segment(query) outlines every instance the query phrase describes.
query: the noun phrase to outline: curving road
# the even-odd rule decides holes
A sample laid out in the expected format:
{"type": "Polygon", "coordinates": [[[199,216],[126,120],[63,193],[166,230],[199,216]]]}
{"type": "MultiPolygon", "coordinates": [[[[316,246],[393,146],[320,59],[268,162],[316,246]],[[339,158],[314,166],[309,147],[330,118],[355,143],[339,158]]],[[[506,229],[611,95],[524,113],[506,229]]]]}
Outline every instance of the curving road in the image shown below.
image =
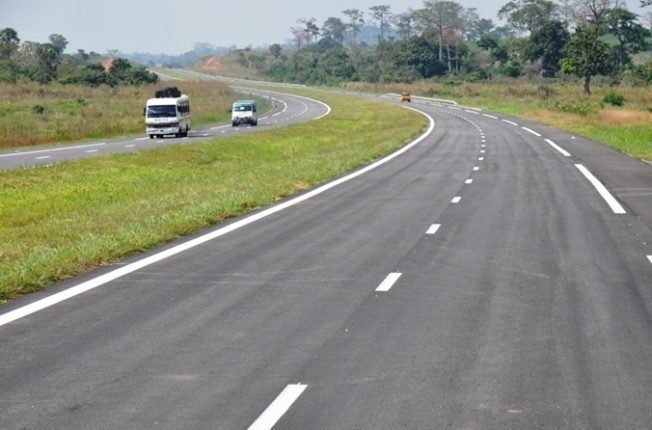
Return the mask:
{"type": "Polygon", "coordinates": [[[648,429],[652,420],[652,235],[647,210],[652,189],[651,168],[603,147],[548,127],[462,108],[439,105],[415,105],[434,120],[429,134],[388,158],[337,181],[184,242],[176,243],[4,306],[0,321],[0,428],[105,429],[648,429]]]}
{"type": "Polygon", "coordinates": [[[195,142],[199,140],[231,135],[238,133],[247,133],[266,130],[285,125],[321,118],[330,112],[330,107],[321,102],[303,97],[267,90],[234,87],[239,93],[253,94],[270,99],[273,107],[269,112],[260,115],[257,128],[246,125],[234,127],[230,124],[198,127],[191,130],[188,137],[182,138],[167,137],[163,139],[152,140],[147,136],[128,137],[97,142],[52,146],[18,151],[6,151],[0,152],[0,170],[4,170],[51,164],[63,161],[86,158],[113,153],[140,151],[170,145],[195,142]]]}

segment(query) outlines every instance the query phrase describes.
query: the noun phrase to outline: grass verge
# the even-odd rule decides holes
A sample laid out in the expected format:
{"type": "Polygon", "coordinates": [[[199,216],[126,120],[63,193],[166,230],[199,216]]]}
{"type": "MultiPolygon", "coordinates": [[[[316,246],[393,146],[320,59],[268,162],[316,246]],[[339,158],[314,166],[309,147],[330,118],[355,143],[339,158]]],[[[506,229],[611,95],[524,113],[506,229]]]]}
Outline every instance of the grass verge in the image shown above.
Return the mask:
{"type": "Polygon", "coordinates": [[[219,223],[257,208],[351,170],[399,147],[423,130],[426,121],[419,113],[381,103],[330,94],[307,92],[302,94],[323,100],[334,109],[330,115],[320,120],[250,135],[243,135],[137,153],[121,154],[16,171],[0,172],[0,281],[0,300],[4,301],[45,287],[57,281],[219,223]]]}

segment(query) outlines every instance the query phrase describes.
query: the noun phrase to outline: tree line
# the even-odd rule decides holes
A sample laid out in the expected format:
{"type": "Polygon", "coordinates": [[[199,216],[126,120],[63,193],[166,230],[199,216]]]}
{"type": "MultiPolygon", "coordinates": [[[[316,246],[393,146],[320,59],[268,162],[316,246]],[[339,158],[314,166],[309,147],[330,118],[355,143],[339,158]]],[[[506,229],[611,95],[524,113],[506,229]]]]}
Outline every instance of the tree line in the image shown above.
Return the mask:
{"type": "Polygon", "coordinates": [[[154,83],[158,81],[158,75],[149,72],[142,66],[133,64],[125,59],[117,58],[112,60],[110,66],[106,69],[102,64],[103,56],[94,52],[88,53],[80,49],[74,54],[65,54],[64,51],[68,44],[67,38],[59,34],[50,34],[48,43],[40,43],[28,41],[21,42],[16,31],[11,28],[0,29],[0,82],[15,82],[19,80],[30,80],[45,84],[56,81],[66,84],[79,84],[92,86],[107,85],[114,86],[124,84],[137,84],[154,83]]]}
{"type": "MultiPolygon", "coordinates": [[[[496,16],[507,24],[499,26],[493,20],[480,17],[475,8],[466,8],[452,0],[424,0],[421,8],[394,15],[389,5],[373,5],[367,12],[357,9],[344,10],[341,17],[329,17],[320,26],[314,18],[298,18],[296,27],[291,27],[291,50],[274,43],[265,54],[234,52],[237,61],[277,80],[321,84],[352,80],[375,82],[409,82],[419,79],[451,75],[474,79],[489,79],[495,76],[519,77],[524,75],[554,78],[560,75],[575,75],[583,81],[584,89],[589,94],[591,79],[597,75],[605,75],[615,80],[628,79],[633,82],[652,83],[652,61],[638,66],[632,63],[632,56],[649,49],[650,30],[639,23],[637,15],[625,9],[619,0],[511,0],[500,8],[496,16]],[[360,43],[360,34],[371,29],[376,33],[376,44],[360,43]]],[[[642,0],[642,6],[649,5],[652,0],[642,0]]]]}

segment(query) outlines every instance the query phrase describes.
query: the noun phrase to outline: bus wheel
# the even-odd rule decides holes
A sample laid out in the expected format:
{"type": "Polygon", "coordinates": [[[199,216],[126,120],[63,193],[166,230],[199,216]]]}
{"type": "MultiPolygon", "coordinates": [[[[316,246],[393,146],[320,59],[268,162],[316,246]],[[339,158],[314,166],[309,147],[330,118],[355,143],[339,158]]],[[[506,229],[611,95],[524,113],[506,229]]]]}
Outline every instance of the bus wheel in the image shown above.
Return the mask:
{"type": "Polygon", "coordinates": [[[154,135],[152,134],[150,134],[149,137],[150,139],[154,139],[154,135]]]}

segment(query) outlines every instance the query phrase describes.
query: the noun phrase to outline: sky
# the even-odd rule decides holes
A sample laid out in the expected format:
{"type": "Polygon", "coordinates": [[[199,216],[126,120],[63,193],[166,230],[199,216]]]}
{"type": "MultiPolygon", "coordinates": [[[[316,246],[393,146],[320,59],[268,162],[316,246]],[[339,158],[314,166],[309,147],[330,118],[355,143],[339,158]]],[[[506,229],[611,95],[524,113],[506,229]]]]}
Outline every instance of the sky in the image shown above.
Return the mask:
{"type": "MultiPolygon", "coordinates": [[[[319,26],[327,18],[333,16],[343,18],[342,10],[356,8],[368,13],[370,6],[382,4],[390,6],[393,13],[403,13],[410,8],[417,9],[423,6],[423,0],[175,0],[0,0],[0,29],[10,27],[16,30],[21,41],[47,42],[50,34],[57,33],[63,35],[69,42],[66,52],[76,52],[79,48],[104,54],[112,48],[124,53],[143,52],[156,54],[163,53],[174,55],[192,50],[196,43],[207,43],[217,46],[256,47],[285,42],[291,39],[289,28],[297,25],[296,20],[303,17],[315,17],[319,26]]],[[[456,0],[466,8],[475,7],[481,17],[497,21],[496,12],[509,0],[456,0]]],[[[636,13],[644,13],[639,7],[639,0],[626,0],[630,10],[636,13]]]]}

